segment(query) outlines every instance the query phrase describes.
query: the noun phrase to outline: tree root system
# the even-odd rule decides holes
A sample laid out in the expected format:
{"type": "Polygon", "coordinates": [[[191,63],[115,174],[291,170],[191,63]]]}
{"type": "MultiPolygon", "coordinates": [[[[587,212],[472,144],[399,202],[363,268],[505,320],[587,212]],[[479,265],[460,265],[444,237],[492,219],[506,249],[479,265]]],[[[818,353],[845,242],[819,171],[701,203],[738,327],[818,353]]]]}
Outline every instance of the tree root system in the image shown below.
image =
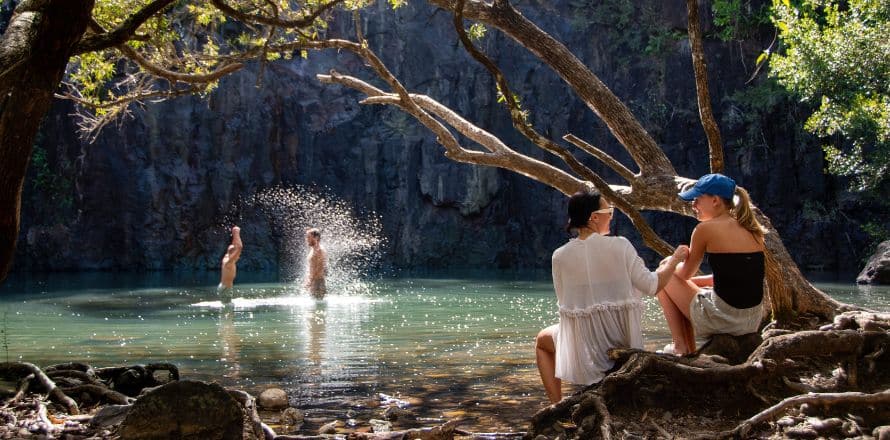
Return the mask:
{"type": "Polygon", "coordinates": [[[533,418],[526,438],[542,440],[546,438],[833,438],[866,438],[887,431],[890,417],[890,315],[865,312],[847,312],[837,316],[833,324],[802,331],[767,330],[760,334],[738,336],[718,335],[695,354],[681,357],[627,349],[610,350],[615,367],[602,381],[539,412],[533,418]]]}

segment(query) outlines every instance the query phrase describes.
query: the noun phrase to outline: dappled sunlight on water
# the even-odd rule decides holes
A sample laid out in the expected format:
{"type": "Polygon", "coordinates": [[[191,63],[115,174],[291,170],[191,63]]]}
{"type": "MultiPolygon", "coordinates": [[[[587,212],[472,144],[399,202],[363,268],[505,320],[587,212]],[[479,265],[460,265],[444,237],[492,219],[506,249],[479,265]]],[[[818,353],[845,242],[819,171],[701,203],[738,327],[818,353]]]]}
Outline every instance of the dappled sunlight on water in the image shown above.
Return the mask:
{"type": "MultiPolygon", "coordinates": [[[[292,283],[239,283],[232,304],[219,303],[214,286],[140,287],[136,278],[128,286],[103,288],[101,282],[44,284],[38,291],[5,286],[0,301],[6,349],[0,355],[44,365],[79,360],[98,366],[154,362],[175,362],[186,379],[212,380],[258,394],[269,385],[286,389],[292,403],[307,412],[307,430],[333,418],[344,420],[347,410],[358,421],[381,417],[382,408],[391,402],[400,402],[432,424],[443,419],[463,418],[465,429],[484,431],[524,430],[528,417],[546,404],[534,364],[534,337],[539,330],[556,322],[556,301],[549,281],[466,279],[401,279],[353,282],[343,295],[331,294],[320,300],[311,299],[292,283]]],[[[670,340],[656,300],[647,298],[643,324],[646,349],[655,350],[670,340]]],[[[890,288],[860,290],[853,286],[834,286],[827,289],[845,300],[887,311],[890,288]]]]}

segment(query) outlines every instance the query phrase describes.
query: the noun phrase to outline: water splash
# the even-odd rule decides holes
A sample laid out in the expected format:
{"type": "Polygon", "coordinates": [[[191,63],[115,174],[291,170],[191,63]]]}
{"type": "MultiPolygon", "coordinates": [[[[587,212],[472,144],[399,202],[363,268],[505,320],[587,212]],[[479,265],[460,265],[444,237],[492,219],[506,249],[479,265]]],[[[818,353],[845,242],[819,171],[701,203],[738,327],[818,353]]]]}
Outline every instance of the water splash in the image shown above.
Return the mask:
{"type": "Polygon", "coordinates": [[[370,285],[363,281],[379,267],[386,242],[380,218],[373,212],[357,213],[351,205],[326,191],[298,186],[284,188],[280,187],[263,190],[248,201],[265,214],[272,226],[273,234],[277,236],[279,248],[279,270],[283,281],[302,284],[306,276],[308,248],[305,242],[305,229],[318,228],[322,234],[321,245],[325,250],[328,258],[326,280],[329,294],[360,294],[369,291],[370,285]]]}

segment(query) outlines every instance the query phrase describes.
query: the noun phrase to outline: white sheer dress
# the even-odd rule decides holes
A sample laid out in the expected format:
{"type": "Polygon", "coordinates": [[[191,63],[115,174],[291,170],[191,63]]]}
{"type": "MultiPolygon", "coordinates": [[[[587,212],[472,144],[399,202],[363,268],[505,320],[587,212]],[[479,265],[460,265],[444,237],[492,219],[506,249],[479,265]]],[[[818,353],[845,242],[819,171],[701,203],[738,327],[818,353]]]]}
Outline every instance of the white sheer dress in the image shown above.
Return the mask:
{"type": "Polygon", "coordinates": [[[624,238],[594,234],[583,240],[573,239],[552,253],[553,282],[559,305],[559,322],[554,337],[556,349],[556,377],[577,384],[592,384],[601,380],[604,372],[613,366],[607,355],[607,349],[621,347],[642,348],[641,320],[643,307],[642,295],[654,295],[657,287],[657,275],[647,269],[630,242],[624,238]]]}

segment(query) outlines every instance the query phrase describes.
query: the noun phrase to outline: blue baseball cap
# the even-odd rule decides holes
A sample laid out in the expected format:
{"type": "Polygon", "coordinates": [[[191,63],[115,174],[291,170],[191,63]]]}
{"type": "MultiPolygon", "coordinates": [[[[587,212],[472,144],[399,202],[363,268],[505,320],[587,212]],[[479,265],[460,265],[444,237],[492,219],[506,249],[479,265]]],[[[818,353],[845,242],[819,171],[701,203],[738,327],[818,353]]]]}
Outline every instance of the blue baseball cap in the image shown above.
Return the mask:
{"type": "Polygon", "coordinates": [[[734,195],[736,184],[734,180],[722,174],[707,174],[700,178],[691,189],[679,193],[679,197],[683,200],[687,201],[691,201],[704,194],[715,195],[727,199],[732,199],[734,195]]]}

